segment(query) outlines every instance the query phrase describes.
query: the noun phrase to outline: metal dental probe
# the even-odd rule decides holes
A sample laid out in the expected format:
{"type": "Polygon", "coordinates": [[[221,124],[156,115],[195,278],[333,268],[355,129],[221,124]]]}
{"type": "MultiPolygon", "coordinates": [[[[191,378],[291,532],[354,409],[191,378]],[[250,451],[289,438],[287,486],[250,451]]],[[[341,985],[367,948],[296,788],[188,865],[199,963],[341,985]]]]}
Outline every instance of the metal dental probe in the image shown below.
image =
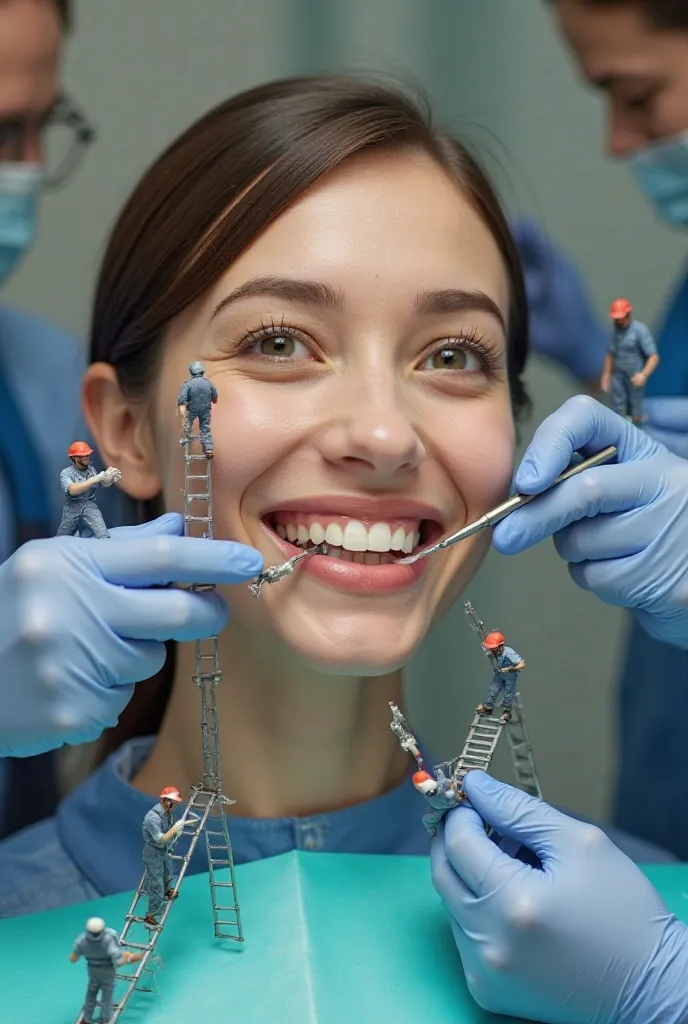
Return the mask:
{"type": "Polygon", "coordinates": [[[617,452],[616,446],[611,445],[592,456],[581,461],[570,467],[556,479],[548,489],[540,493],[531,495],[517,494],[482,516],[477,520],[428,548],[408,556],[396,560],[395,564],[411,564],[495,525],[519,508],[548,493],[552,488],[589,468],[598,466],[610,460],[617,452]]]}

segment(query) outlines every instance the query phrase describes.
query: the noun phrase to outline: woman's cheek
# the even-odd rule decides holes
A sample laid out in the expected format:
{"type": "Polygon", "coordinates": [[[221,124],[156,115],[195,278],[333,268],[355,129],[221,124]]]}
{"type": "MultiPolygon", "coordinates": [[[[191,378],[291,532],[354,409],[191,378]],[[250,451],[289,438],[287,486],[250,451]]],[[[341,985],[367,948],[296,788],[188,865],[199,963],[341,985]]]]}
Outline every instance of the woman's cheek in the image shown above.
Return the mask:
{"type": "Polygon", "coordinates": [[[471,424],[453,435],[460,439],[448,454],[448,469],[465,505],[469,522],[480,516],[502,501],[508,494],[512,482],[515,444],[515,432],[510,410],[508,415],[501,409],[497,410],[493,407],[471,417],[471,424]]]}

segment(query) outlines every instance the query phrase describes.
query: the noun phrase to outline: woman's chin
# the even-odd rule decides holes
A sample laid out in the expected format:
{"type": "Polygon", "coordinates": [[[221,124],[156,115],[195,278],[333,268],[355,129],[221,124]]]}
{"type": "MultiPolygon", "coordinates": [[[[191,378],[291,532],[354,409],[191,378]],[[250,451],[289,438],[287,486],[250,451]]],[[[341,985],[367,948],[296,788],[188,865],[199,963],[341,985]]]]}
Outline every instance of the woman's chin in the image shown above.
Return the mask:
{"type": "Polygon", "coordinates": [[[428,621],[400,620],[394,616],[370,615],[325,616],[312,610],[308,614],[304,608],[301,615],[296,612],[286,620],[273,622],[273,628],[285,645],[289,647],[296,657],[312,669],[327,674],[378,676],[398,670],[410,660],[426,634],[428,621]]]}

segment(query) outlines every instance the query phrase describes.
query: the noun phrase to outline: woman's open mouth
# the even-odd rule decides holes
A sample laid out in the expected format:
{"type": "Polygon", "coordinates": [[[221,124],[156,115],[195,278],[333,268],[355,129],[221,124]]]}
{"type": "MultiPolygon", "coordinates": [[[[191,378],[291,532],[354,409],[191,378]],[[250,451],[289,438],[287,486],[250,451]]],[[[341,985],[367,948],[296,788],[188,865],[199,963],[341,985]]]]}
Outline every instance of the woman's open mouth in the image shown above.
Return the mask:
{"type": "Polygon", "coordinates": [[[288,557],[323,543],[327,543],[327,553],[304,560],[301,564],[306,571],[335,586],[364,592],[398,589],[416,581],[425,569],[427,561],[423,560],[411,566],[399,566],[395,560],[436,542],[444,534],[440,521],[405,516],[381,518],[359,518],[327,513],[280,509],[264,515],[261,520],[262,525],[288,557]]]}

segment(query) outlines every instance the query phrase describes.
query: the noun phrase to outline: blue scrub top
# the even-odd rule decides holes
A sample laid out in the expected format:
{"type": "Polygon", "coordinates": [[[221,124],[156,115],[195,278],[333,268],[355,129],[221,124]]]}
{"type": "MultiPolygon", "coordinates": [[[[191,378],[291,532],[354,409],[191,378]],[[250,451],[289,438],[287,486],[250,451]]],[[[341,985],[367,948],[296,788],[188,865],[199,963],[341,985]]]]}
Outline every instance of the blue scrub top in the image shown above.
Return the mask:
{"type": "MultiPolygon", "coordinates": [[[[620,704],[620,765],[614,808],[614,822],[618,826],[674,852],[683,860],[688,860],[688,815],[685,810],[688,780],[688,653],[647,636],[632,618],[628,644],[618,697],[620,704]]],[[[688,396],[688,273],[687,269],[670,303],[658,339],[659,365],[647,382],[646,394],[658,396],[688,396]]]]}

